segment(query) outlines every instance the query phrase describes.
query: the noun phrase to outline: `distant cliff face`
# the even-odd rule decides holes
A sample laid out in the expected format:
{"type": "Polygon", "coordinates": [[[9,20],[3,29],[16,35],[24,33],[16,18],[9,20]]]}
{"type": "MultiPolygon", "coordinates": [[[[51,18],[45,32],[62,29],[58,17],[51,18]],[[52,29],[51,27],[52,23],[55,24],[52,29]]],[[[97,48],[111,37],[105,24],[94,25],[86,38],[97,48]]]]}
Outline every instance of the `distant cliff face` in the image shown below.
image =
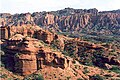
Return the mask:
{"type": "Polygon", "coordinates": [[[102,13],[95,12],[93,13],[75,13],[70,15],[64,16],[55,16],[57,15],[50,13],[52,14],[47,14],[46,16],[42,16],[42,18],[40,18],[34,22],[38,25],[45,26],[49,26],[49,28],[54,28],[54,29],[56,28],[64,32],[74,32],[72,31],[79,32],[84,32],[85,29],[88,32],[94,32],[104,34],[118,34],[116,35],[120,34],[120,13],[114,13],[110,12],[102,13]],[[47,18],[47,19],[44,18],[48,17],[47,18]]]}
{"type": "Polygon", "coordinates": [[[56,11],[48,12],[36,12],[32,14],[28,13],[22,14],[16,14],[12,15],[5,13],[7,14],[0,14],[1,17],[0,22],[5,24],[0,24],[2,25],[6,25],[10,26],[15,25],[22,25],[23,23],[26,24],[30,24],[34,25],[35,24],[39,25],[44,28],[53,29],[55,31],[72,32],[83,32],[88,33],[94,32],[98,34],[115,34],[120,35],[120,12],[119,10],[109,11],[98,12],[98,10],[96,9],[91,9],[87,10],[85,9],[81,9],[65,8],[66,9],[56,11]]]}

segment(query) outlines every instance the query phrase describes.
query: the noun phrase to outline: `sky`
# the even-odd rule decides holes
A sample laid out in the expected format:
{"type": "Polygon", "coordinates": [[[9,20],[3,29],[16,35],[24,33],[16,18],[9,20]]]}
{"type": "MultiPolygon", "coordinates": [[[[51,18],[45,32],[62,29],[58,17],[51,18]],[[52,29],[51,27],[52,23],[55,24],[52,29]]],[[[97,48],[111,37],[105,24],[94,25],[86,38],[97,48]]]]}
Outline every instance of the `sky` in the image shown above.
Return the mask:
{"type": "Polygon", "coordinates": [[[85,9],[96,8],[100,11],[102,11],[115,10],[120,9],[120,0],[0,0],[0,13],[9,13],[13,14],[18,13],[25,13],[29,12],[31,13],[35,12],[48,11],[54,11],[70,7],[70,8],[81,9],[85,9]]]}

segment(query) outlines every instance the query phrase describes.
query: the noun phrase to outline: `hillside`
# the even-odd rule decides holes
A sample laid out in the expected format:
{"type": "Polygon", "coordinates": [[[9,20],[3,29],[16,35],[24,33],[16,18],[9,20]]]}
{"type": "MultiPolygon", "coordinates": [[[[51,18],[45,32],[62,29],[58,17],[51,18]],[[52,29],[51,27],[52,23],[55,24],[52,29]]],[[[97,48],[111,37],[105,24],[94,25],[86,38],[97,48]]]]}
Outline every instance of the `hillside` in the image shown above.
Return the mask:
{"type": "Polygon", "coordinates": [[[2,80],[17,80],[35,80],[44,80],[58,80],[109,80],[116,79],[114,80],[120,79],[120,37],[119,39],[120,33],[120,12],[119,10],[107,11],[98,12],[98,10],[94,8],[95,9],[88,9],[90,10],[82,9],[64,8],[66,9],[56,11],[46,12],[25,13],[12,15],[8,13],[0,13],[0,23],[1,27],[0,28],[1,32],[0,36],[1,38],[0,42],[1,46],[1,52],[0,50],[1,58],[1,76],[0,76],[2,80]]]}
{"type": "Polygon", "coordinates": [[[91,34],[98,35],[120,35],[120,10],[107,11],[99,12],[98,11],[96,8],[92,9],[87,9],[89,10],[83,9],[78,9],[68,8],[64,8],[66,9],[56,11],[46,12],[37,12],[30,14],[32,13],[28,13],[16,14],[12,15],[8,13],[2,13],[0,14],[1,18],[0,22],[4,21],[4,25],[8,25],[10,26],[15,25],[19,25],[23,23],[29,24],[36,24],[44,28],[49,28],[51,30],[58,32],[62,31],[62,32],[79,33],[91,34]]]}

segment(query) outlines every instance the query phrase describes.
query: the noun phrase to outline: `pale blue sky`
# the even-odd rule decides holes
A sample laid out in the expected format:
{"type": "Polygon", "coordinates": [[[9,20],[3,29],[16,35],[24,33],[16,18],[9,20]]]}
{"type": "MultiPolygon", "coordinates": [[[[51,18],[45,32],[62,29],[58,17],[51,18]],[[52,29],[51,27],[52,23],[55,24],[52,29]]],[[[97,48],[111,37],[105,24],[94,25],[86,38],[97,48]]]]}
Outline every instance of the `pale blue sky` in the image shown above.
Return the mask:
{"type": "Polygon", "coordinates": [[[69,7],[77,9],[83,9],[96,8],[100,11],[109,10],[113,10],[120,9],[120,0],[0,0],[0,13],[13,13],[11,14],[20,13],[33,12],[48,11],[53,11],[63,9],[67,7],[69,7]]]}

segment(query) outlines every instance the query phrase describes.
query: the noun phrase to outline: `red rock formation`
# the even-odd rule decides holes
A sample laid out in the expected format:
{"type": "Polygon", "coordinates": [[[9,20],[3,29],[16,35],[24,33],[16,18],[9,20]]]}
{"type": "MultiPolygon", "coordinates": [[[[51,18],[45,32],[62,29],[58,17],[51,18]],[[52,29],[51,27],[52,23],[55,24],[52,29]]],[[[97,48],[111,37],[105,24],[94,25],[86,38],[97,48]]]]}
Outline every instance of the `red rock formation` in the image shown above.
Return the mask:
{"type": "Polygon", "coordinates": [[[0,29],[1,33],[0,34],[0,38],[3,39],[8,39],[10,36],[10,28],[5,26],[1,26],[0,29]]]}
{"type": "Polygon", "coordinates": [[[33,21],[33,19],[30,13],[26,13],[25,15],[25,19],[27,20],[24,21],[29,21],[29,22],[33,21]]]}
{"type": "Polygon", "coordinates": [[[15,64],[14,68],[15,68],[16,73],[18,73],[22,75],[27,75],[32,73],[36,71],[37,69],[37,61],[36,56],[38,49],[39,51],[39,46],[36,45],[39,45],[38,40],[27,37],[28,38],[20,37],[19,35],[19,39],[18,37],[16,41],[16,39],[17,35],[16,37],[12,38],[9,40],[8,41],[9,44],[7,48],[12,51],[8,51],[12,53],[16,53],[14,57],[15,64]],[[18,44],[14,44],[12,43],[17,43],[15,42],[19,40],[21,40],[18,44]],[[17,49],[17,54],[16,52],[17,49]],[[11,42],[12,41],[14,42],[11,42]]]}
{"type": "Polygon", "coordinates": [[[32,54],[25,54],[21,53],[19,56],[15,56],[14,61],[15,59],[15,64],[14,69],[15,67],[15,72],[21,75],[28,75],[36,71],[37,71],[37,64],[36,59],[36,55],[32,54]]]}
{"type": "Polygon", "coordinates": [[[53,34],[46,30],[40,30],[35,33],[37,34],[35,34],[37,39],[42,40],[47,43],[49,44],[50,42],[51,44],[51,40],[52,42],[54,38],[54,34],[53,34]]]}
{"type": "Polygon", "coordinates": [[[33,24],[41,25],[41,26],[46,28],[47,27],[54,29],[56,29],[56,31],[72,31],[70,32],[77,31],[79,32],[85,29],[90,33],[91,32],[95,32],[101,34],[118,34],[120,33],[119,29],[120,19],[119,9],[118,12],[116,11],[97,12],[99,11],[96,9],[88,9],[90,10],[83,9],[85,10],[79,9],[65,8],[65,9],[57,11],[49,12],[37,12],[32,14],[28,13],[22,14],[17,14],[13,15],[7,14],[0,14],[1,18],[0,22],[1,21],[4,21],[8,26],[17,25],[21,25],[21,23],[26,24],[30,24],[35,25],[33,24]]]}
{"type": "Polygon", "coordinates": [[[35,26],[31,25],[27,25],[23,24],[21,26],[17,26],[5,27],[4,26],[0,27],[1,32],[0,36],[5,39],[9,39],[7,38],[14,36],[16,34],[20,34],[24,36],[26,36],[33,37],[33,36],[35,33],[35,31],[40,29],[38,26],[34,25],[35,26]]]}
{"type": "Polygon", "coordinates": [[[45,17],[46,23],[47,25],[54,24],[54,18],[55,16],[53,14],[47,13],[45,17]]]}
{"type": "Polygon", "coordinates": [[[63,69],[69,67],[70,67],[70,65],[71,61],[69,57],[65,57],[61,52],[56,52],[58,51],[53,52],[53,50],[48,47],[44,47],[44,45],[40,43],[37,39],[34,39],[29,37],[25,37],[19,34],[16,34],[16,35],[12,37],[8,40],[7,41],[7,48],[9,53],[11,53],[15,54],[14,57],[15,67],[14,65],[15,72],[21,75],[27,75],[32,73],[36,71],[41,68],[45,68],[45,66],[49,66],[58,67],[63,69]]]}

